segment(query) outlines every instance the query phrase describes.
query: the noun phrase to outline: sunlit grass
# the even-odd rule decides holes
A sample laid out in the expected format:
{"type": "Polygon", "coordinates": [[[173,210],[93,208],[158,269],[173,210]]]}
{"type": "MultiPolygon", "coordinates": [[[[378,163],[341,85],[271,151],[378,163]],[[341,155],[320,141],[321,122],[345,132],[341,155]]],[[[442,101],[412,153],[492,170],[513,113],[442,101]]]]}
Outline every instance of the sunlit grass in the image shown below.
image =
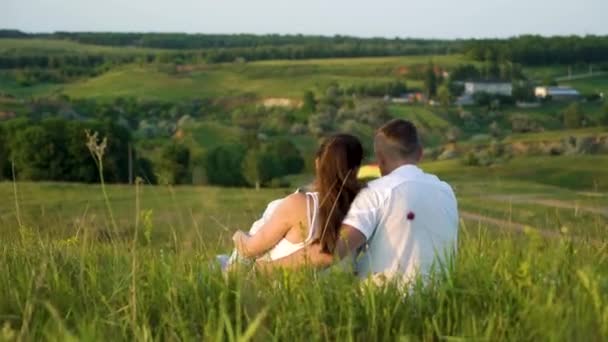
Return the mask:
{"type": "MultiPolygon", "coordinates": [[[[608,231],[599,231],[593,243],[574,238],[574,232],[545,238],[531,230],[525,234],[512,233],[507,229],[468,222],[462,224],[459,237],[458,257],[449,272],[427,286],[405,294],[392,286],[382,288],[366,286],[349,275],[335,271],[331,273],[296,272],[267,275],[245,272],[226,277],[210,265],[214,255],[229,250],[229,229],[246,227],[270,199],[283,195],[288,190],[254,190],[195,187],[142,187],[140,197],[140,212],[136,211],[136,189],[131,186],[108,186],[107,191],[121,231],[118,236],[103,232],[108,222],[100,186],[50,183],[17,183],[21,225],[17,222],[12,183],[0,183],[0,193],[5,200],[0,203],[2,245],[0,249],[0,313],[1,339],[64,340],[71,338],[82,340],[249,340],[397,340],[401,338],[417,340],[438,340],[452,338],[495,340],[602,340],[608,337],[608,231]]],[[[467,202],[479,185],[460,183],[455,188],[464,188],[462,204],[467,210],[477,205],[467,202]]],[[[487,186],[506,195],[524,187],[522,182],[487,186]]],[[[577,229],[584,229],[591,222],[581,221],[577,229]]],[[[520,216],[525,214],[524,208],[514,208],[520,216]]],[[[552,188],[539,185],[534,191],[552,188]]],[[[564,194],[561,189],[546,193],[564,194]]]]}

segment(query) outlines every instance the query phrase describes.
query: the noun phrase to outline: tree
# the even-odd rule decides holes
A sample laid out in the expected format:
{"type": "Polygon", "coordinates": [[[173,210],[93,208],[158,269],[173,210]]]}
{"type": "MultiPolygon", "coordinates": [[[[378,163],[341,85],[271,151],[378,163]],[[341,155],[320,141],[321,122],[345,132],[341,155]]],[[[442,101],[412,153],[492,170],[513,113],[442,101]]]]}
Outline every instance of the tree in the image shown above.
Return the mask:
{"type": "Polygon", "coordinates": [[[435,71],[434,64],[430,60],[425,70],[424,79],[424,88],[426,96],[430,99],[436,95],[437,91],[437,77],[435,71]]]}
{"type": "Polygon", "coordinates": [[[278,176],[300,173],[304,168],[305,162],[299,150],[290,140],[284,139],[278,139],[278,140],[271,142],[264,146],[263,150],[268,153],[276,157],[279,162],[277,166],[280,170],[280,174],[278,176]]]}
{"type": "Polygon", "coordinates": [[[55,176],[62,171],[57,167],[63,162],[65,157],[53,149],[55,145],[52,140],[51,133],[40,126],[38,125],[29,127],[22,131],[16,133],[11,150],[11,155],[13,159],[20,178],[26,180],[62,180],[55,176]]]}
{"type": "Polygon", "coordinates": [[[451,102],[451,95],[449,86],[445,83],[439,87],[437,96],[438,96],[439,101],[444,108],[448,108],[450,106],[451,102]]]}
{"type": "Polygon", "coordinates": [[[208,182],[213,185],[232,186],[241,186],[247,184],[242,174],[242,165],[246,153],[246,149],[244,146],[237,144],[232,145],[221,145],[208,151],[204,159],[204,164],[208,182]]]}
{"type": "Polygon", "coordinates": [[[3,126],[0,126],[0,180],[4,179],[5,177],[8,178],[8,174],[7,170],[9,165],[8,158],[8,152],[9,154],[7,143],[8,145],[8,140],[5,133],[3,126]]]}
{"type": "Polygon", "coordinates": [[[483,76],[487,79],[491,79],[500,77],[499,52],[496,47],[486,46],[481,57],[484,63],[483,68],[483,76]]]}
{"type": "Polygon", "coordinates": [[[171,143],[163,148],[161,152],[161,160],[160,167],[161,173],[165,176],[167,181],[171,184],[186,184],[191,183],[190,168],[190,158],[191,160],[190,150],[184,145],[175,143],[171,143]]]}
{"type": "Polygon", "coordinates": [[[280,169],[281,167],[278,156],[272,154],[261,150],[249,150],[244,158],[242,166],[242,173],[246,181],[251,185],[259,189],[261,185],[265,184],[280,174],[280,169]]]}
{"type": "Polygon", "coordinates": [[[311,91],[306,91],[303,97],[303,103],[302,108],[305,112],[312,113],[316,111],[317,101],[316,101],[314,93],[311,91]]]}
{"type": "Polygon", "coordinates": [[[563,114],[564,126],[571,129],[579,128],[583,125],[584,119],[584,115],[578,103],[571,103],[565,110],[563,114]]]}
{"type": "Polygon", "coordinates": [[[529,83],[519,82],[514,82],[513,85],[512,97],[517,101],[521,101],[526,102],[535,100],[534,90],[533,86],[529,83]]]}
{"type": "Polygon", "coordinates": [[[606,126],[608,126],[608,104],[606,104],[603,109],[603,111],[602,115],[600,119],[600,124],[606,126]]]}
{"type": "Polygon", "coordinates": [[[329,111],[324,111],[326,112],[321,112],[310,116],[308,120],[308,128],[311,133],[316,137],[320,137],[328,133],[333,131],[334,127],[334,121],[332,115],[329,111]]]}

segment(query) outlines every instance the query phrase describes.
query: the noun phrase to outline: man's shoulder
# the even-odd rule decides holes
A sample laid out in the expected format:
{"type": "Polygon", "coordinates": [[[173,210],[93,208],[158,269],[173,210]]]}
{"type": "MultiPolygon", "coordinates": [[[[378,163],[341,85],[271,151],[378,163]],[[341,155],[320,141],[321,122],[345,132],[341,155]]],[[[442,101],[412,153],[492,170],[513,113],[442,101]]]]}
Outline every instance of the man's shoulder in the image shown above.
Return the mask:
{"type": "Polygon", "coordinates": [[[441,189],[445,191],[453,193],[453,189],[449,183],[439,178],[437,175],[425,172],[424,174],[425,178],[426,181],[435,185],[441,189]]]}

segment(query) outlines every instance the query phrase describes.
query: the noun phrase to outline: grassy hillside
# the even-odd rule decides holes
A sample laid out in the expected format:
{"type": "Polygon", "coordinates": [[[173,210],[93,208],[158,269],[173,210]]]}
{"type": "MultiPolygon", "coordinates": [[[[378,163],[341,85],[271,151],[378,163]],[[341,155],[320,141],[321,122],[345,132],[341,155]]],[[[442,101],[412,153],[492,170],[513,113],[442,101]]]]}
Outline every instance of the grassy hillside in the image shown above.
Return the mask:
{"type": "Polygon", "coordinates": [[[402,118],[413,122],[420,131],[422,138],[427,146],[433,146],[442,142],[445,133],[451,124],[446,119],[442,117],[433,109],[423,105],[394,105],[389,108],[392,115],[397,118],[402,118]]]}
{"type": "Polygon", "coordinates": [[[580,156],[538,157],[521,157],[515,158],[506,163],[488,167],[464,167],[459,160],[454,160],[426,163],[424,168],[449,180],[458,180],[476,178],[499,180],[524,180],[536,183],[560,186],[565,188],[604,191],[608,191],[608,177],[606,171],[608,167],[608,157],[600,155],[588,156],[580,156]]]}
{"type": "Polygon", "coordinates": [[[608,136],[608,127],[603,127],[594,127],[578,129],[568,130],[547,131],[543,132],[533,133],[513,134],[507,137],[504,141],[507,143],[520,142],[525,143],[529,142],[554,141],[558,141],[570,137],[577,137],[592,136],[603,137],[608,136]]]}
{"type": "MultiPolygon", "coordinates": [[[[120,96],[129,96],[147,99],[178,100],[193,98],[230,97],[251,94],[261,98],[271,97],[292,98],[300,98],[305,91],[324,89],[333,82],[346,86],[366,83],[383,82],[399,79],[407,80],[408,87],[421,87],[421,81],[408,79],[408,73],[412,73],[412,68],[419,68],[432,59],[438,65],[446,67],[465,62],[464,57],[455,55],[449,56],[426,56],[340,59],[289,61],[269,61],[240,64],[227,64],[213,65],[199,64],[184,67],[175,72],[161,71],[156,65],[143,66],[131,65],[119,67],[100,76],[63,85],[46,86],[48,91],[59,91],[76,98],[95,98],[108,99],[120,96]]],[[[0,90],[18,95],[31,94],[40,95],[44,94],[45,85],[39,89],[31,88],[20,88],[15,84],[0,81],[0,90]]]]}
{"type": "Polygon", "coordinates": [[[560,82],[560,85],[570,86],[578,90],[584,94],[599,93],[603,93],[605,97],[608,96],[608,74],[602,74],[604,75],[597,76],[581,79],[568,81],[564,81],[560,82]]]}
{"type": "Polygon", "coordinates": [[[459,234],[458,254],[448,272],[430,285],[405,294],[393,286],[372,286],[338,270],[327,272],[234,273],[227,277],[212,266],[214,255],[231,250],[230,236],[235,229],[246,229],[269,200],[288,194],[288,190],[255,190],[184,187],[143,187],[138,196],[133,186],[109,186],[108,192],[117,227],[115,232],[99,186],[72,185],[52,183],[17,183],[18,202],[13,202],[13,183],[0,183],[0,197],[10,200],[0,202],[0,231],[6,244],[0,251],[0,262],[6,271],[0,273],[0,318],[3,339],[112,340],[156,339],[211,340],[372,340],[417,339],[558,340],[604,340],[608,335],[608,323],[601,317],[608,298],[602,287],[608,270],[608,260],[605,256],[606,220],[600,215],[590,215],[582,210],[557,209],[530,203],[510,203],[479,195],[519,196],[540,190],[547,198],[581,197],[573,191],[524,182],[468,180],[454,183],[463,213],[474,212],[482,219],[463,219],[459,234]],[[485,222],[486,216],[496,221],[485,222]]]}
{"type": "MultiPolygon", "coordinates": [[[[299,75],[255,73],[256,66],[246,67],[210,66],[201,70],[179,75],[172,75],[158,71],[155,67],[128,67],[112,71],[98,77],[66,85],[62,91],[73,98],[94,98],[107,99],[122,96],[127,96],[145,99],[159,99],[169,101],[193,98],[229,97],[248,95],[260,97],[300,98],[306,90],[313,90],[326,87],[333,82],[338,82],[344,84],[355,84],[368,82],[367,78],[347,75],[319,74],[313,78],[305,73],[299,75]]],[[[379,80],[392,80],[388,76],[379,80]]]]}
{"type": "MultiPolygon", "coordinates": [[[[112,98],[118,96],[130,96],[142,98],[155,98],[167,100],[174,100],[192,98],[226,97],[252,94],[261,98],[271,97],[300,98],[306,90],[320,90],[335,82],[345,86],[403,79],[407,79],[407,68],[420,66],[433,57],[427,56],[419,57],[389,58],[340,59],[297,61],[256,62],[243,64],[201,65],[173,74],[162,72],[155,67],[139,67],[131,66],[112,71],[98,77],[66,85],[63,91],[67,94],[74,97],[112,98]]],[[[441,58],[436,62],[457,63],[458,57],[449,57],[441,58]]],[[[407,80],[409,87],[421,87],[421,81],[407,80]]]]}

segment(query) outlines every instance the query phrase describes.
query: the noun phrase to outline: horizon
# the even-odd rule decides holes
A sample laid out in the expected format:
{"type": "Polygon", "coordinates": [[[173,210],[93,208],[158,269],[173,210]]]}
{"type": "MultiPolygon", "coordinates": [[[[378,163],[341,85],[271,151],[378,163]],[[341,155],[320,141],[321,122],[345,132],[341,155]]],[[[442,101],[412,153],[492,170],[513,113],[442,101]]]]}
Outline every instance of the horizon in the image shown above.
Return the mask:
{"type": "Polygon", "coordinates": [[[435,37],[403,36],[365,36],[346,34],[319,34],[297,33],[284,33],[270,32],[266,33],[246,32],[197,32],[175,31],[157,31],[153,30],[145,31],[123,31],[101,30],[64,30],[42,31],[29,31],[16,28],[6,27],[8,28],[0,27],[0,31],[17,31],[29,35],[49,35],[61,33],[83,33],[106,34],[167,34],[202,35],[231,35],[236,36],[240,35],[263,36],[292,36],[315,37],[331,38],[336,37],[342,37],[360,39],[382,39],[391,40],[395,39],[408,40],[428,40],[447,41],[470,40],[506,40],[519,37],[532,36],[538,36],[546,38],[563,37],[586,37],[590,36],[603,37],[608,36],[608,33],[604,34],[596,34],[592,33],[584,34],[541,34],[532,32],[500,37],[494,36],[464,37],[447,38],[435,37]]]}
{"type": "Polygon", "coordinates": [[[219,3],[209,1],[177,0],[170,3],[133,0],[126,3],[119,0],[109,0],[102,3],[78,0],[7,0],[0,14],[0,21],[4,27],[32,33],[73,32],[177,33],[197,34],[244,34],[265,35],[269,34],[319,36],[345,36],[363,38],[406,38],[448,40],[465,39],[500,39],[524,35],[565,36],[608,35],[608,26],[601,13],[608,13],[608,2],[599,0],[582,0],[576,3],[556,4],[548,0],[530,2],[523,0],[499,0],[488,3],[481,0],[465,0],[457,4],[444,0],[429,0],[423,3],[404,3],[397,0],[380,0],[372,4],[361,1],[334,0],[330,3],[320,0],[285,3],[279,0],[263,0],[255,3],[243,0],[230,0],[219,3]]]}

